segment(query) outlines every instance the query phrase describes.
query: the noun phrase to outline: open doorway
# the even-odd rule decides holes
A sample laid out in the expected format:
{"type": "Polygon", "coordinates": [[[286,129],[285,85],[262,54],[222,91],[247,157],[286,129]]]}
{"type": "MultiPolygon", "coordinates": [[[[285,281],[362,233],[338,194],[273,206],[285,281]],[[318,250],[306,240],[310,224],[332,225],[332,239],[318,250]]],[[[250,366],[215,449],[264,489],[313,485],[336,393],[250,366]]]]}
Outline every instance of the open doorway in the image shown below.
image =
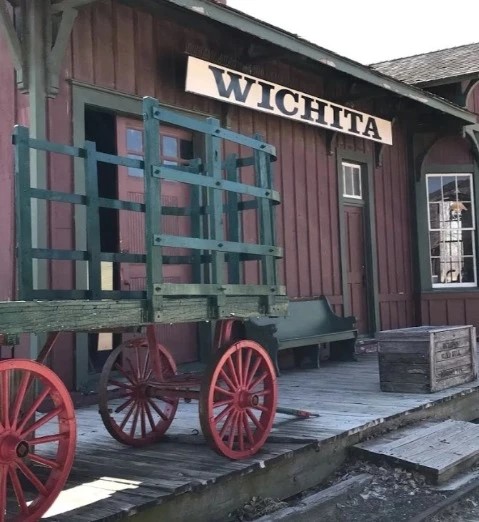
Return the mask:
{"type": "MultiPolygon", "coordinates": [[[[85,112],[85,139],[96,143],[97,150],[105,153],[116,154],[116,119],[113,114],[98,110],[87,108],[85,112]]],[[[100,373],[104,363],[114,347],[120,342],[119,336],[109,333],[102,333],[98,334],[90,334],[88,339],[89,361],[89,373],[100,373]]],[[[101,252],[118,252],[119,238],[119,219],[117,210],[104,208],[99,208],[101,252]]],[[[98,181],[99,197],[118,199],[118,178],[116,165],[98,163],[98,181]]],[[[119,276],[117,268],[114,263],[102,262],[101,272],[102,276],[102,287],[106,290],[115,290],[119,288],[119,276]]]]}

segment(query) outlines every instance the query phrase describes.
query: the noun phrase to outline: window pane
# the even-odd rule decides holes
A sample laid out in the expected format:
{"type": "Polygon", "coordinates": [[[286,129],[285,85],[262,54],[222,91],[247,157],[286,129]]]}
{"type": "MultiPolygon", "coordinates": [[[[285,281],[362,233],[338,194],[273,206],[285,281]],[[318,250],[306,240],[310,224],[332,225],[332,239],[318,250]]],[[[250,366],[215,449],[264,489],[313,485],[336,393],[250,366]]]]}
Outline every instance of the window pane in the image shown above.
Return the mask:
{"type": "Polygon", "coordinates": [[[428,186],[429,200],[430,202],[437,201],[441,201],[442,197],[441,184],[441,176],[428,176],[428,186]]]}
{"type": "Polygon", "coordinates": [[[448,201],[456,201],[456,176],[442,176],[443,199],[443,200],[448,201]]]}
{"type": "Polygon", "coordinates": [[[163,136],[162,139],[162,143],[163,147],[162,154],[164,156],[174,157],[178,157],[178,142],[176,138],[168,136],[163,136]]]}
{"type": "Polygon", "coordinates": [[[142,133],[140,130],[128,128],[126,135],[126,143],[128,151],[143,152],[143,138],[142,133]]]}
{"type": "Polygon", "coordinates": [[[473,283],[475,282],[474,265],[474,258],[472,257],[467,257],[463,259],[462,274],[462,282],[467,283],[465,282],[473,283]]]}
{"type": "Polygon", "coordinates": [[[472,201],[471,194],[471,178],[468,176],[457,176],[457,189],[458,187],[457,196],[457,201],[468,202],[472,201]]]}
{"type": "Polygon", "coordinates": [[[460,222],[463,228],[473,228],[473,212],[471,203],[466,203],[458,202],[457,204],[460,206],[459,209],[452,210],[457,214],[457,218],[460,222]]]}
{"type": "Polygon", "coordinates": [[[440,256],[440,251],[441,233],[439,232],[430,232],[430,249],[431,257],[436,257],[440,256]]]}
{"type": "MultiPolygon", "coordinates": [[[[143,169],[132,168],[128,168],[128,174],[129,176],[138,177],[143,177],[143,169]]],[[[128,154],[129,159],[130,158],[143,160],[143,156],[132,154],[128,154]]]]}
{"type": "Polygon", "coordinates": [[[443,221],[441,211],[441,203],[431,203],[429,206],[430,229],[437,229],[441,228],[441,222],[443,221]]]}
{"type": "Polygon", "coordinates": [[[184,140],[180,140],[180,158],[183,159],[188,160],[193,158],[193,142],[191,141],[184,140]]]}
{"type": "Polygon", "coordinates": [[[354,185],[353,189],[353,193],[355,196],[362,197],[361,190],[361,172],[359,168],[354,168],[353,170],[352,168],[353,176],[353,185],[354,185]]]}
{"type": "Polygon", "coordinates": [[[431,257],[431,261],[432,283],[434,284],[441,283],[440,277],[441,273],[440,268],[441,270],[440,258],[435,257],[431,257]]]}
{"type": "Polygon", "coordinates": [[[462,231],[461,236],[462,234],[462,255],[473,255],[474,251],[473,231],[462,231]]]}

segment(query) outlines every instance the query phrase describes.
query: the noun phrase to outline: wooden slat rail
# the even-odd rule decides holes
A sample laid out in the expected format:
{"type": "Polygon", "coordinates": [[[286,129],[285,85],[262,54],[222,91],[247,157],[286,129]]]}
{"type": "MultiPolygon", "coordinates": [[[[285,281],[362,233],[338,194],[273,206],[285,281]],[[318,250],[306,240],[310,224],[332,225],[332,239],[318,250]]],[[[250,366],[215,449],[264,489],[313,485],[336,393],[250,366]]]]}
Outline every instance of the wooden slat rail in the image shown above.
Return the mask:
{"type": "Polygon", "coordinates": [[[274,308],[275,298],[285,295],[285,288],[276,282],[276,258],[282,257],[282,250],[274,244],[273,206],[280,202],[280,194],[272,189],[271,162],[275,160],[275,148],[256,137],[242,136],[220,127],[219,121],[211,118],[202,121],[165,109],[154,98],[144,98],[144,159],[127,158],[97,151],[95,143],[88,142],[82,147],[69,146],[31,138],[27,128],[16,125],[13,140],[15,146],[18,250],[19,297],[25,301],[44,300],[69,300],[90,301],[128,299],[142,304],[137,306],[150,322],[179,322],[168,312],[176,297],[189,300],[206,309],[187,313],[190,321],[241,315],[244,308],[246,315],[284,312],[284,307],[274,308]],[[87,250],[64,250],[32,245],[31,199],[82,206],[86,208],[87,250]],[[31,148],[48,153],[61,154],[83,160],[85,169],[85,193],[68,193],[30,185],[29,153],[31,148]],[[101,252],[99,208],[144,213],[146,253],[101,252]],[[160,126],[164,123],[182,127],[204,135],[205,162],[194,158],[188,165],[174,166],[162,164],[160,154],[160,126]],[[145,203],[101,197],[98,191],[98,162],[129,168],[142,169],[145,174],[145,203]],[[88,262],[88,289],[56,290],[34,288],[34,260],[88,262]],[[101,262],[146,264],[146,291],[102,290],[101,285],[101,262]],[[190,184],[190,202],[188,207],[162,206],[161,193],[163,180],[190,184]],[[163,264],[192,264],[193,282],[181,284],[163,284],[163,264]],[[242,243],[240,211],[255,210],[258,217],[258,235],[261,244],[242,243]],[[190,218],[192,237],[163,234],[161,226],[161,216],[175,216],[190,218]],[[261,285],[241,285],[242,262],[260,260],[262,268],[261,285]],[[251,157],[222,156],[222,140],[229,140],[254,150],[251,157]],[[244,167],[254,167],[256,174],[255,184],[241,184],[238,170],[244,167]],[[190,255],[163,255],[164,246],[191,251],[190,255]],[[227,307],[232,298],[244,299],[238,313],[227,307]],[[256,199],[241,201],[241,194],[256,199]]]}

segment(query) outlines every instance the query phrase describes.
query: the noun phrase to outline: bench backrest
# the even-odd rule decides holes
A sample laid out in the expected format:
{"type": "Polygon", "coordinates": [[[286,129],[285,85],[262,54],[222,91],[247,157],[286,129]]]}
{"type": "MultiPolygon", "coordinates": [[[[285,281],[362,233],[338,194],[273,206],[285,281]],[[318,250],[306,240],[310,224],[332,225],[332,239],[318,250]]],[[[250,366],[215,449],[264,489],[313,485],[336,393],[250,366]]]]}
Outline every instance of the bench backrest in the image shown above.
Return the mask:
{"type": "Polygon", "coordinates": [[[301,338],[341,331],[354,330],[355,317],[347,317],[345,318],[337,316],[332,310],[327,300],[324,296],[319,299],[304,301],[290,301],[288,307],[288,314],[286,317],[274,318],[264,318],[254,319],[253,322],[258,325],[275,324],[277,329],[275,336],[280,340],[285,339],[301,338]]]}

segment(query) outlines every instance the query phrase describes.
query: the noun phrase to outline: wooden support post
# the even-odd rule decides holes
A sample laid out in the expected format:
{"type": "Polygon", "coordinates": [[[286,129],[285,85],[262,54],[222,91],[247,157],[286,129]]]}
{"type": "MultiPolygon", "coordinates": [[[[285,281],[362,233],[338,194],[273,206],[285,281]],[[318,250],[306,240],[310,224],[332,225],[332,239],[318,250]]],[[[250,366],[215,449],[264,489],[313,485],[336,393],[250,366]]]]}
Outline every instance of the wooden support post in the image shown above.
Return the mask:
{"type": "MultiPolygon", "coordinates": [[[[207,175],[220,182],[222,178],[221,173],[221,140],[218,136],[220,125],[218,120],[213,118],[208,118],[207,122],[210,127],[208,134],[206,136],[206,167],[207,175]]],[[[208,207],[210,211],[209,219],[210,231],[210,239],[215,241],[220,249],[224,241],[223,218],[223,192],[213,188],[208,190],[208,207]]],[[[211,283],[218,286],[218,290],[222,287],[224,280],[224,269],[225,253],[214,249],[211,253],[212,257],[211,270],[211,283]]],[[[216,317],[223,317],[222,308],[225,296],[220,294],[216,296],[216,317]]]]}
{"type": "Polygon", "coordinates": [[[143,104],[144,128],[144,161],[145,201],[145,241],[147,256],[146,270],[147,274],[147,296],[149,307],[149,318],[151,322],[161,322],[162,294],[155,292],[155,287],[163,283],[163,273],[162,246],[160,237],[155,241],[156,236],[161,236],[162,195],[160,173],[160,107],[158,101],[153,98],[145,97],[143,104]]]}
{"type": "MultiPolygon", "coordinates": [[[[227,207],[228,241],[240,242],[240,235],[241,229],[239,215],[238,204],[240,199],[238,193],[232,192],[227,192],[227,207]]],[[[240,269],[239,254],[235,253],[230,253],[228,257],[228,284],[240,284],[240,269]]],[[[238,182],[238,177],[237,162],[238,156],[235,154],[230,154],[225,161],[226,176],[229,181],[238,182]]]]}

